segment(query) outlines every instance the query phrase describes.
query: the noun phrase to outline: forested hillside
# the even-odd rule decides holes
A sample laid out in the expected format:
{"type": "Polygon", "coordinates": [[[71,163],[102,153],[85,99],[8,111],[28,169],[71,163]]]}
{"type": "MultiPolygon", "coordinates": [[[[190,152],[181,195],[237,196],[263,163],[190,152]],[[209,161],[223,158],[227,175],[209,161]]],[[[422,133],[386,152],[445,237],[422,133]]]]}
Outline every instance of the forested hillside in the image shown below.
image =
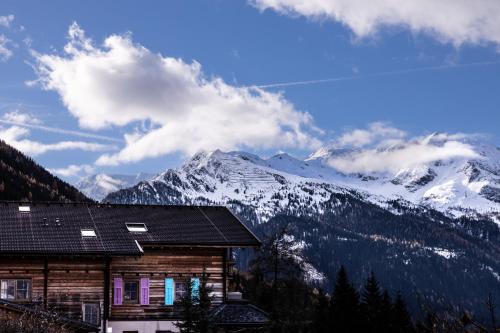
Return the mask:
{"type": "Polygon", "coordinates": [[[91,200],[72,186],[53,175],[24,154],[0,140],[0,200],[17,200],[40,201],[60,201],[65,202],[72,201],[76,202],[81,201],[87,201],[91,200]]]}

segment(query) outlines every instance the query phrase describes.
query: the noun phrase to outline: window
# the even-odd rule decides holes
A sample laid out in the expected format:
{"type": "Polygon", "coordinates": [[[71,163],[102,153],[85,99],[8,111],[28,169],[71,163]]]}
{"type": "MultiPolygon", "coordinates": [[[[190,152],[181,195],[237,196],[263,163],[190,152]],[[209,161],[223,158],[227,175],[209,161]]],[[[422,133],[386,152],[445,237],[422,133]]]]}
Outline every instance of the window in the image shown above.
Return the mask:
{"type": "Polygon", "coordinates": [[[13,278],[8,280],[0,280],[0,298],[8,300],[19,300],[21,301],[30,299],[31,284],[31,280],[25,279],[14,280],[13,278]]]}
{"type": "Polygon", "coordinates": [[[124,301],[130,303],[137,303],[138,299],[138,282],[136,281],[125,281],[124,284],[124,301]]]}
{"type": "Polygon", "coordinates": [[[182,299],[186,294],[187,291],[187,287],[185,282],[175,282],[175,300],[178,301],[182,299]]]}
{"type": "Polygon", "coordinates": [[[99,304],[95,303],[87,303],[83,305],[83,321],[89,323],[96,325],[100,325],[100,311],[99,304]]]}
{"type": "Polygon", "coordinates": [[[81,236],[84,237],[96,237],[96,234],[94,230],[92,229],[81,229],[81,236]]]}
{"type": "Polygon", "coordinates": [[[1,297],[2,299],[13,300],[15,299],[15,280],[2,280],[1,283],[1,297]]]}
{"type": "Polygon", "coordinates": [[[146,230],[148,230],[145,224],[143,223],[126,223],[126,226],[129,232],[143,233],[148,231],[146,230]]]}

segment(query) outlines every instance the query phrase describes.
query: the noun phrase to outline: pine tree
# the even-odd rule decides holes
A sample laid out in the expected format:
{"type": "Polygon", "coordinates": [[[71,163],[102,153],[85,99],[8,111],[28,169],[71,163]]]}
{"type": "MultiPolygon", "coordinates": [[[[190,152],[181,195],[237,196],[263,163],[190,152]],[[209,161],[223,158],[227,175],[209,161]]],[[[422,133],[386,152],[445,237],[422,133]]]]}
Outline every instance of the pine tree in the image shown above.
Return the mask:
{"type": "Polygon", "coordinates": [[[212,290],[211,288],[207,286],[207,279],[204,271],[201,281],[199,289],[198,298],[195,302],[196,316],[195,321],[195,325],[197,329],[197,332],[203,333],[207,333],[214,329],[215,324],[212,317],[210,312],[211,308],[212,298],[210,294],[212,290]]]}
{"type": "Polygon", "coordinates": [[[407,333],[414,332],[414,330],[410,314],[407,309],[405,302],[400,292],[398,292],[395,299],[392,309],[392,317],[391,321],[393,329],[392,331],[396,333],[407,333]]]}
{"type": "Polygon", "coordinates": [[[207,285],[207,280],[204,272],[203,274],[200,285],[197,293],[193,293],[194,284],[192,280],[186,284],[186,293],[182,298],[180,304],[182,311],[183,321],[180,321],[175,324],[181,333],[206,333],[211,332],[214,328],[215,324],[210,312],[212,299],[210,295],[211,289],[207,285]]]}
{"type": "Polygon", "coordinates": [[[196,324],[195,303],[192,296],[193,284],[192,280],[186,284],[186,292],[180,301],[180,304],[183,320],[175,323],[175,325],[179,330],[180,333],[193,333],[197,332],[196,324]]]}
{"type": "Polygon", "coordinates": [[[388,291],[384,290],[382,294],[380,310],[379,315],[379,321],[384,328],[385,326],[385,331],[389,333],[393,332],[392,327],[393,326],[391,321],[392,317],[392,313],[393,307],[392,301],[388,291]]]}
{"type": "Polygon", "coordinates": [[[331,310],[332,314],[331,319],[331,324],[335,332],[359,332],[359,298],[358,294],[353,286],[349,281],[345,267],[342,265],[338,273],[331,301],[331,310]]]}
{"type": "Polygon", "coordinates": [[[365,284],[363,289],[362,296],[361,308],[364,319],[365,328],[364,332],[382,332],[386,325],[383,321],[381,309],[382,305],[382,296],[380,290],[379,284],[373,272],[367,280],[365,284]]]}
{"type": "Polygon", "coordinates": [[[328,332],[331,328],[331,317],[329,300],[327,296],[326,296],[321,289],[319,289],[315,300],[314,315],[313,322],[314,320],[314,332],[320,333],[324,332],[328,332]]]}

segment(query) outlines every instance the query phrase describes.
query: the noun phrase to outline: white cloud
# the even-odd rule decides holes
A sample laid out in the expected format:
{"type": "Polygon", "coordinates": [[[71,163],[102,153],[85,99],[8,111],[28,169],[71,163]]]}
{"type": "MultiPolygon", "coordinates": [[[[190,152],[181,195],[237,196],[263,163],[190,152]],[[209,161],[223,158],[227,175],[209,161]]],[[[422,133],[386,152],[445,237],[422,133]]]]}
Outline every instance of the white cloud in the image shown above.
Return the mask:
{"type": "Polygon", "coordinates": [[[412,1],[388,0],[369,1],[363,0],[250,0],[250,3],[261,10],[272,9],[283,14],[295,16],[303,16],[320,20],[330,20],[342,23],[350,28],[356,36],[361,38],[376,35],[382,27],[402,27],[408,29],[414,33],[425,33],[437,38],[440,42],[453,43],[456,47],[466,43],[473,44],[500,43],[500,0],[476,0],[472,2],[468,0],[416,0],[412,1]]]}
{"type": "Polygon", "coordinates": [[[445,161],[454,158],[480,158],[471,145],[466,142],[468,138],[475,137],[462,134],[451,134],[441,133],[435,134],[425,137],[416,138],[409,140],[394,138],[389,132],[385,137],[381,137],[375,146],[370,146],[367,142],[368,147],[360,149],[353,150],[349,153],[329,159],[327,164],[340,171],[346,173],[387,172],[396,173],[403,169],[413,167],[427,163],[441,160],[445,161]]]}
{"type": "Polygon", "coordinates": [[[206,78],[198,62],[186,63],[181,59],[163,56],[132,42],[130,35],[112,35],[106,38],[102,47],[96,47],[92,41],[86,37],[82,29],[75,23],[69,28],[69,43],[65,46],[65,55],[35,54],[38,64],[39,82],[44,89],[56,91],[69,111],[77,118],[82,127],[97,130],[114,126],[120,126],[147,121],[151,124],[150,129],[132,133],[126,136],[126,147],[116,154],[103,156],[96,162],[103,165],[113,165],[138,161],[175,152],[192,154],[200,150],[222,149],[295,147],[311,149],[321,144],[316,135],[320,132],[314,125],[310,115],[296,110],[293,105],[280,94],[267,92],[255,87],[236,87],[228,84],[220,78],[206,78]]]}
{"type": "Polygon", "coordinates": [[[11,41],[4,36],[6,35],[0,34],[0,61],[7,61],[11,56],[12,58],[13,53],[11,49],[9,49],[8,45],[10,42],[11,41]]]}
{"type": "Polygon", "coordinates": [[[74,177],[83,174],[87,175],[93,173],[95,169],[93,166],[87,164],[81,165],[73,165],[73,164],[63,168],[59,168],[49,169],[50,172],[57,175],[65,177],[74,177]]]}
{"type": "Polygon", "coordinates": [[[6,122],[19,123],[19,124],[36,125],[42,124],[42,121],[35,117],[34,115],[22,112],[18,110],[14,110],[6,113],[2,116],[2,120],[6,122]]]}
{"type": "Polygon", "coordinates": [[[407,134],[405,132],[399,129],[390,126],[384,123],[380,122],[376,122],[368,125],[368,129],[355,129],[349,132],[343,134],[337,141],[338,144],[342,146],[349,146],[360,147],[375,143],[376,141],[397,140],[404,138],[407,134]]]}
{"type": "Polygon", "coordinates": [[[52,143],[43,143],[27,139],[27,136],[29,136],[30,132],[27,128],[16,126],[12,126],[7,128],[0,128],[0,139],[3,140],[10,145],[30,156],[37,156],[52,151],[75,150],[91,151],[95,152],[108,150],[112,148],[111,146],[96,143],[80,141],[63,141],[52,143]]]}
{"type": "Polygon", "coordinates": [[[10,28],[10,26],[12,22],[14,19],[14,15],[10,14],[12,15],[0,16],[0,26],[7,27],[5,28],[10,28]]]}

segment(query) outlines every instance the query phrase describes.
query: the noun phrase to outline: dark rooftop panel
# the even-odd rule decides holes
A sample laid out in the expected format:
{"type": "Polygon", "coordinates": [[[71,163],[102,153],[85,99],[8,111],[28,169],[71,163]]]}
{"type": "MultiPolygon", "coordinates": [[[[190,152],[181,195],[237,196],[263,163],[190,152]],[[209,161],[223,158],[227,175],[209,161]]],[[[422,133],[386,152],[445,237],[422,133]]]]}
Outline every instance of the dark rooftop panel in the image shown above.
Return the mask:
{"type": "Polygon", "coordinates": [[[72,203],[22,203],[30,206],[30,212],[19,212],[19,202],[4,202],[0,207],[0,253],[36,253],[105,254],[129,254],[133,255],[141,253],[136,244],[136,240],[141,244],[182,245],[247,246],[257,246],[261,243],[226,207],[172,206],[95,204],[87,203],[76,204],[72,203]],[[145,225],[148,232],[130,232],[126,225],[145,225]],[[96,237],[82,237],[82,230],[95,230],[96,237]]]}

